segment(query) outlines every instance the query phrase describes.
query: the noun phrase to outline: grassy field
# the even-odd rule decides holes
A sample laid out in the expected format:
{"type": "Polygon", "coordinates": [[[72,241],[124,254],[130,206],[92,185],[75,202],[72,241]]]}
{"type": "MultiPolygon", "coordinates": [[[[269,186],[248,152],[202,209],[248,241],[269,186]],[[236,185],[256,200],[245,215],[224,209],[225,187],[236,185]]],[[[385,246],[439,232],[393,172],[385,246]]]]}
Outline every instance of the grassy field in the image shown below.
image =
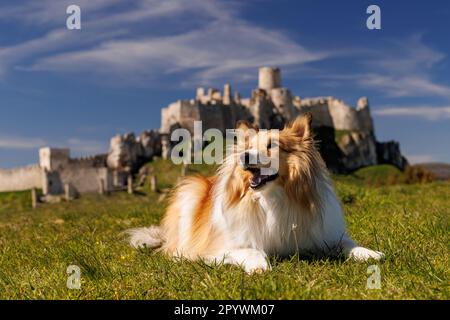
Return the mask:
{"type": "MultiPolygon", "coordinates": [[[[128,228],[158,223],[166,205],[160,193],[146,192],[147,186],[135,196],[120,192],[108,196],[88,195],[74,201],[43,205],[32,211],[29,192],[0,194],[0,299],[309,299],[449,299],[449,248],[450,184],[443,182],[420,185],[404,185],[369,187],[366,182],[369,176],[383,176],[393,169],[385,166],[361,170],[352,176],[335,176],[336,188],[344,204],[350,234],[363,245],[385,252],[387,260],[378,263],[381,273],[381,289],[366,289],[367,269],[370,264],[339,260],[300,260],[295,257],[281,261],[272,261],[273,271],[262,274],[245,275],[240,268],[233,266],[210,267],[201,262],[175,262],[148,250],[137,251],[129,247],[120,233],[128,228]],[[66,287],[67,276],[66,269],[70,264],[81,267],[81,290],[71,290],[66,287]]],[[[181,170],[164,161],[157,161],[153,164],[161,189],[169,188],[181,170]]],[[[190,167],[189,173],[207,173],[212,168],[190,167]]]]}

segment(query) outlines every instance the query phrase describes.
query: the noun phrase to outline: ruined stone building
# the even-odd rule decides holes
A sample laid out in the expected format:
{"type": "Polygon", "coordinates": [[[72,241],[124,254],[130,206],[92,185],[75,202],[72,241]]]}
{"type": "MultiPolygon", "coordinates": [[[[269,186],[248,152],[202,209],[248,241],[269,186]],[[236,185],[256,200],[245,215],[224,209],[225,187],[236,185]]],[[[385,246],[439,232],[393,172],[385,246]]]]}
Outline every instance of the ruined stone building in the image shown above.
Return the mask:
{"type": "Polygon", "coordinates": [[[142,132],[140,136],[136,138],[132,133],[112,137],[109,153],[80,158],[70,158],[70,149],[54,148],[40,148],[39,153],[39,164],[10,169],[0,169],[0,192],[28,190],[34,188],[42,190],[43,195],[61,195],[66,193],[68,187],[71,195],[75,196],[81,193],[105,193],[126,188],[128,176],[138,170],[141,165],[152,159],[154,155],[161,155],[161,143],[158,131],[151,130],[142,132]]]}
{"type": "MultiPolygon", "coordinates": [[[[285,123],[306,112],[310,112],[313,116],[313,126],[320,151],[328,166],[332,171],[344,173],[366,166],[384,163],[389,163],[403,169],[406,164],[406,159],[401,155],[398,143],[393,141],[382,143],[376,141],[373,122],[370,112],[368,99],[363,97],[358,100],[356,108],[346,105],[343,101],[333,97],[302,98],[293,95],[289,89],[282,86],[281,71],[277,68],[263,67],[259,69],[258,87],[251,92],[250,98],[243,99],[237,91],[233,93],[230,85],[226,84],[222,93],[216,89],[197,88],[195,100],[179,100],[162,109],[161,114],[161,125],[160,132],[165,146],[170,146],[169,139],[171,132],[177,128],[187,128],[192,134],[194,121],[202,121],[203,131],[212,128],[217,128],[223,131],[228,128],[233,128],[237,120],[247,120],[257,125],[261,128],[282,128],[285,123]]],[[[167,157],[168,149],[164,146],[163,152],[167,157]]]]}
{"type": "Polygon", "coordinates": [[[263,67],[259,69],[258,87],[252,91],[249,98],[242,98],[238,92],[233,92],[230,85],[226,84],[223,90],[198,88],[194,99],[176,101],[161,110],[161,129],[144,131],[137,137],[132,133],[114,136],[110,142],[109,153],[85,158],[71,159],[69,149],[44,148],[39,151],[40,164],[6,170],[0,168],[0,192],[23,190],[34,188],[42,189],[44,194],[55,195],[63,193],[68,186],[77,193],[121,190],[126,185],[128,175],[136,173],[143,164],[152,160],[154,156],[169,157],[171,145],[170,136],[176,128],[186,128],[193,134],[194,121],[202,121],[202,129],[216,128],[222,131],[233,128],[238,120],[247,120],[263,128],[282,128],[285,123],[306,111],[313,114],[313,127],[318,147],[329,169],[339,173],[347,173],[361,167],[385,163],[394,165],[401,169],[407,164],[406,159],[401,155],[398,142],[392,141],[379,143],[376,139],[368,99],[363,97],[358,100],[355,109],[334,97],[303,98],[293,95],[289,89],[282,86],[281,71],[277,68],[263,67]]]}

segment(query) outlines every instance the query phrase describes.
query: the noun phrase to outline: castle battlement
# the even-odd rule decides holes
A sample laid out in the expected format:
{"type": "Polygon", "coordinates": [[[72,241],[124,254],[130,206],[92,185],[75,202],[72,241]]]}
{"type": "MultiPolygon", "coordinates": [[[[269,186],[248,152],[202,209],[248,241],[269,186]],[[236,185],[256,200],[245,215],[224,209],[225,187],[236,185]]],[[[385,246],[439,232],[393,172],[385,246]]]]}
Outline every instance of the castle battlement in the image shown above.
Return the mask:
{"type": "Polygon", "coordinates": [[[370,113],[368,100],[365,96],[359,100],[355,109],[341,100],[334,97],[301,98],[297,95],[293,95],[289,89],[282,86],[281,72],[279,68],[260,67],[258,77],[258,87],[252,90],[249,98],[242,99],[238,91],[233,94],[230,83],[224,85],[223,93],[214,88],[206,89],[202,87],[197,88],[195,99],[187,100],[179,100],[162,109],[161,114],[161,133],[168,133],[177,128],[183,128],[192,129],[193,121],[202,121],[207,128],[214,127],[221,130],[234,127],[235,121],[240,120],[246,120],[254,123],[262,128],[277,128],[304,112],[312,112],[315,126],[328,126],[340,130],[356,130],[366,132],[373,132],[373,125],[370,113]],[[206,106],[213,106],[206,112],[202,112],[206,106]]]}

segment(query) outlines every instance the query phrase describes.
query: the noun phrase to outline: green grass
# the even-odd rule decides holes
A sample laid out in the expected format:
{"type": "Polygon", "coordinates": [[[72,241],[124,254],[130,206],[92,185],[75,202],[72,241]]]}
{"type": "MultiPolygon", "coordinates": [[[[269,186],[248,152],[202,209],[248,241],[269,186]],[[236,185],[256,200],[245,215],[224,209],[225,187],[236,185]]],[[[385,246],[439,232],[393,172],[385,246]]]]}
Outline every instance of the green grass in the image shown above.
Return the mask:
{"type": "MultiPolygon", "coordinates": [[[[160,194],[147,192],[147,185],[137,196],[120,192],[109,196],[87,195],[75,201],[42,205],[35,210],[31,209],[30,192],[0,194],[0,299],[247,299],[449,299],[449,249],[450,185],[446,183],[434,183],[422,185],[399,185],[388,187],[367,187],[357,175],[335,178],[338,195],[343,199],[350,234],[361,244],[384,252],[388,258],[379,264],[382,279],[380,291],[366,289],[368,263],[334,260],[299,261],[296,257],[281,261],[272,261],[273,270],[262,274],[245,275],[240,268],[233,266],[210,267],[201,262],[175,262],[149,250],[134,250],[127,245],[120,233],[128,228],[158,223],[166,205],[164,201],[159,202],[160,194]],[[66,286],[67,277],[66,268],[73,264],[81,267],[81,290],[69,290],[66,286]]],[[[169,187],[177,178],[180,168],[160,160],[152,164],[162,189],[169,187]]],[[[212,168],[197,166],[189,169],[188,173],[208,173],[212,168]]],[[[378,173],[384,169],[371,169],[378,173]]]]}
{"type": "Polygon", "coordinates": [[[399,178],[403,176],[403,172],[397,168],[391,165],[379,165],[359,169],[352,173],[348,175],[334,175],[333,177],[335,180],[348,182],[349,184],[353,184],[358,185],[362,187],[371,187],[367,184],[372,184],[376,181],[382,182],[386,182],[390,176],[395,175],[399,177],[399,178]]]}

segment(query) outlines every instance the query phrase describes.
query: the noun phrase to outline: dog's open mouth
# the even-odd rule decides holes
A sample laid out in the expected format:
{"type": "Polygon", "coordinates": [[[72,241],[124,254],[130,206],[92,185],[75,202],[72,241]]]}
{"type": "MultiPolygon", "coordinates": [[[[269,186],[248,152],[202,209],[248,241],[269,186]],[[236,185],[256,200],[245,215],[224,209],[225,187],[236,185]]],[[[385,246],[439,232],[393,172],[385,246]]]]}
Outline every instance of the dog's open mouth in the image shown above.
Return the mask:
{"type": "Polygon", "coordinates": [[[263,186],[268,182],[275,180],[278,176],[278,173],[271,174],[267,175],[261,173],[261,169],[259,168],[250,168],[246,169],[248,170],[252,173],[252,177],[250,179],[250,187],[253,189],[257,189],[263,186]]]}

